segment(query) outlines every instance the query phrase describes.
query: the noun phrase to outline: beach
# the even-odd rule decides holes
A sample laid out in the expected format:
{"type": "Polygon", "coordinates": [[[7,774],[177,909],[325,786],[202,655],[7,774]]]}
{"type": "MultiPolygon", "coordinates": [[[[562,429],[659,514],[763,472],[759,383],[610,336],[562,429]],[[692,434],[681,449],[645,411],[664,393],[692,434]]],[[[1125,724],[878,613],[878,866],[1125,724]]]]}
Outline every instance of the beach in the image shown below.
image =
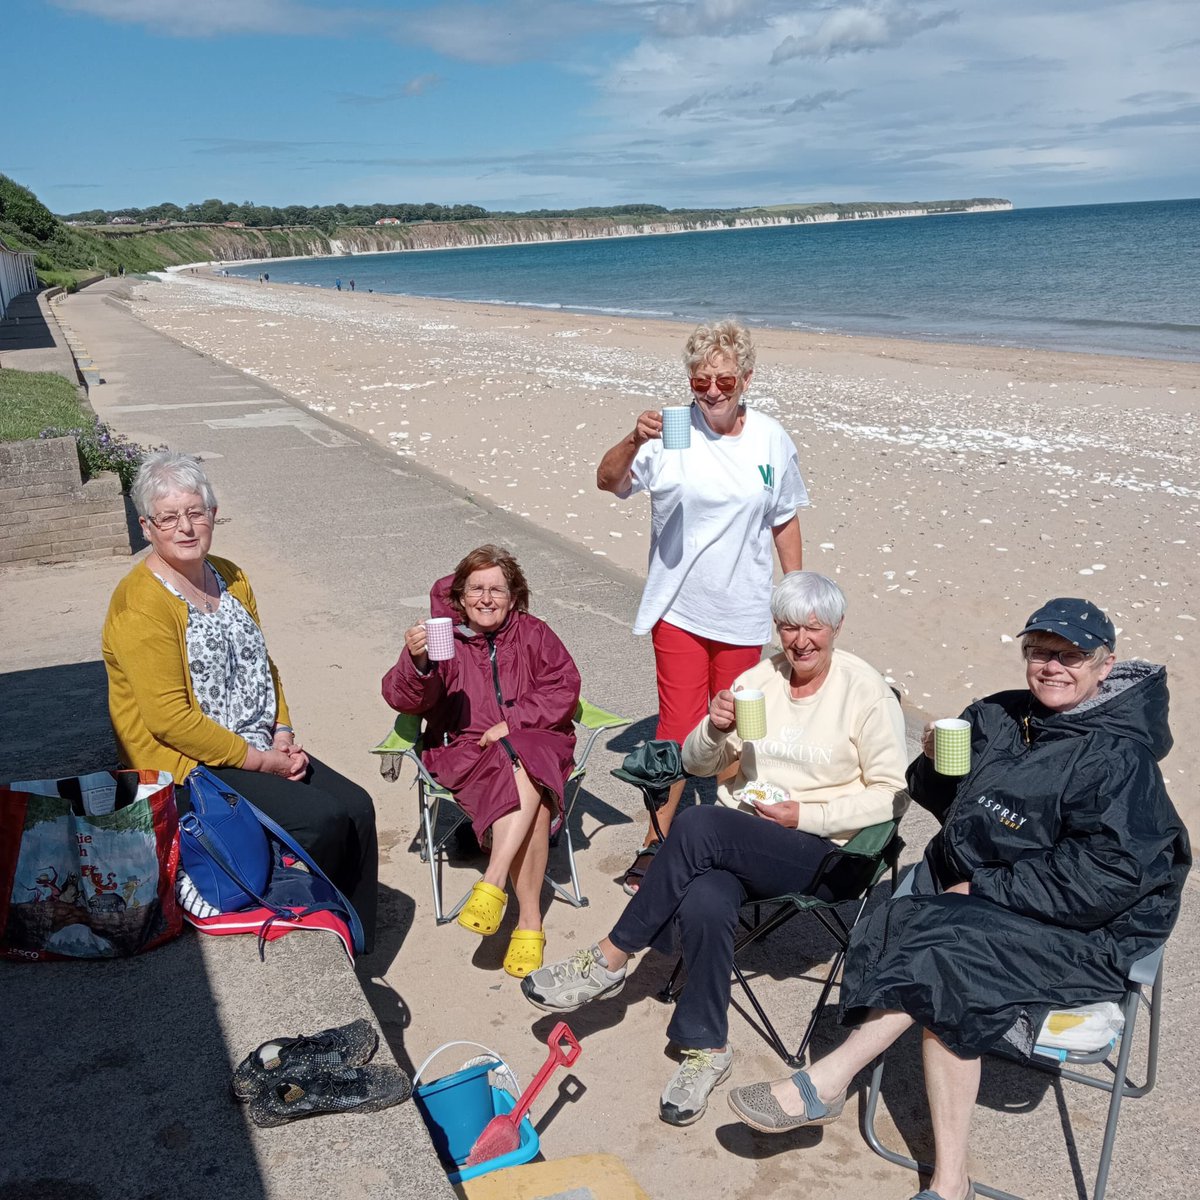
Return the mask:
{"type": "MultiPolygon", "coordinates": [[[[1106,608],[1118,628],[1118,655],[1166,663],[1173,683],[1172,724],[1179,744],[1162,766],[1176,804],[1195,830],[1197,753],[1186,736],[1199,707],[1189,683],[1197,663],[1197,547],[1200,543],[1200,491],[1195,414],[1200,407],[1200,364],[756,329],[758,363],[748,401],[779,420],[795,440],[813,506],[801,513],[806,566],[838,579],[850,603],[841,643],[877,666],[918,712],[931,716],[955,715],[974,698],[1024,681],[1015,638],[1027,615],[1050,595],[1086,596],[1106,608]]],[[[631,429],[639,411],[688,400],[680,353],[689,327],[665,322],[281,285],[200,273],[127,284],[132,312],[156,330],[277,388],[301,404],[367,434],[400,458],[416,460],[474,495],[567,538],[634,575],[645,573],[650,511],[644,496],[623,502],[595,489],[594,472],[601,453],[631,429]]],[[[137,413],[121,417],[121,431],[138,441],[137,413]]],[[[231,415],[240,402],[230,385],[231,415]]]]}

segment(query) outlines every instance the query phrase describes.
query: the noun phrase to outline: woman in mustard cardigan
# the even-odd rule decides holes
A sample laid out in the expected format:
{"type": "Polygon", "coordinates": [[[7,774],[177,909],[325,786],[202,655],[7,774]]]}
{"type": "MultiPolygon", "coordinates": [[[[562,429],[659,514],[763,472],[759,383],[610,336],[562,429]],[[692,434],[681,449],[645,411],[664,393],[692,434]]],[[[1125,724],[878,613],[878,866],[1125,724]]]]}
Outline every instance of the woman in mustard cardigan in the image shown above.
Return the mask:
{"type": "Polygon", "coordinates": [[[367,791],[306,753],[296,741],[280,678],[268,655],[250,583],[235,563],[209,555],[217,507],[214,492],[197,459],[187,455],[160,450],[143,461],[130,492],[152,552],[121,581],[112,596],[101,639],[108,680],[109,710],[122,764],[133,768],[167,770],[180,782],[201,762],[294,835],[353,904],[362,923],[369,951],[376,919],[378,855],[373,801],[367,791]]]}

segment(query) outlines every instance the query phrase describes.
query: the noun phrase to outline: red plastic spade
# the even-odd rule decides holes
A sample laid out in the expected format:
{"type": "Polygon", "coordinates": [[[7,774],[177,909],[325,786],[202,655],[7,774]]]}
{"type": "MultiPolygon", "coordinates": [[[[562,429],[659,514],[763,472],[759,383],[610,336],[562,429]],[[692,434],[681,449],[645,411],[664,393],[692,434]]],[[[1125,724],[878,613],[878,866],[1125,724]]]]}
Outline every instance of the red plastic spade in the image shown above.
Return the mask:
{"type": "Polygon", "coordinates": [[[547,1059],[527,1088],[523,1091],[512,1111],[492,1118],[475,1141],[466,1162],[465,1166],[474,1166],[516,1150],[521,1143],[520,1122],[556,1067],[560,1065],[571,1066],[582,1052],[580,1044],[566,1022],[559,1022],[553,1029],[548,1040],[549,1052],[547,1059]],[[563,1042],[568,1046],[564,1051],[563,1042]]]}

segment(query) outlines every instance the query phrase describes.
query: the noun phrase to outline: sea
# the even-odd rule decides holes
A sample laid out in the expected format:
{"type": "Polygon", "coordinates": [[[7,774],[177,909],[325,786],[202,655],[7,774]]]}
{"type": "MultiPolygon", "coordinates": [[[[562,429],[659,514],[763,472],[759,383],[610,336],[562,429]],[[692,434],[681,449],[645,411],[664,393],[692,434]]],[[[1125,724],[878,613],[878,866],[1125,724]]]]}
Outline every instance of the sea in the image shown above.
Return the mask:
{"type": "Polygon", "coordinates": [[[618,316],[694,322],[734,315],[755,326],[1200,361],[1200,200],[1171,201],[1015,209],[1010,211],[765,227],[490,247],[284,260],[229,269],[252,278],[267,269],[272,281],[347,288],[372,291],[618,316]]]}

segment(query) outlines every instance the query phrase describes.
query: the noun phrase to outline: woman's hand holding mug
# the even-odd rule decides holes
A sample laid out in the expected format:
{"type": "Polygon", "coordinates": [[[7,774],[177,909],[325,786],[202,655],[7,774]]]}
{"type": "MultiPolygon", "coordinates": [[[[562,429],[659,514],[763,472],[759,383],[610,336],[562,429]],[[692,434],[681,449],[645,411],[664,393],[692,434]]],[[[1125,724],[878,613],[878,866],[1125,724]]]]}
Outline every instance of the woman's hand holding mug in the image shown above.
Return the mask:
{"type": "Polygon", "coordinates": [[[661,412],[653,410],[648,410],[641,413],[637,419],[633,436],[635,444],[638,448],[650,440],[661,438],[663,425],[661,412]]]}
{"type": "Polygon", "coordinates": [[[427,651],[427,633],[423,624],[417,624],[405,630],[404,637],[405,645],[418,671],[424,673],[429,670],[430,662],[427,651]]]}
{"type": "Polygon", "coordinates": [[[715,729],[722,733],[729,733],[736,727],[736,714],[734,694],[730,689],[723,689],[714,696],[710,704],[709,719],[715,729]]]}

